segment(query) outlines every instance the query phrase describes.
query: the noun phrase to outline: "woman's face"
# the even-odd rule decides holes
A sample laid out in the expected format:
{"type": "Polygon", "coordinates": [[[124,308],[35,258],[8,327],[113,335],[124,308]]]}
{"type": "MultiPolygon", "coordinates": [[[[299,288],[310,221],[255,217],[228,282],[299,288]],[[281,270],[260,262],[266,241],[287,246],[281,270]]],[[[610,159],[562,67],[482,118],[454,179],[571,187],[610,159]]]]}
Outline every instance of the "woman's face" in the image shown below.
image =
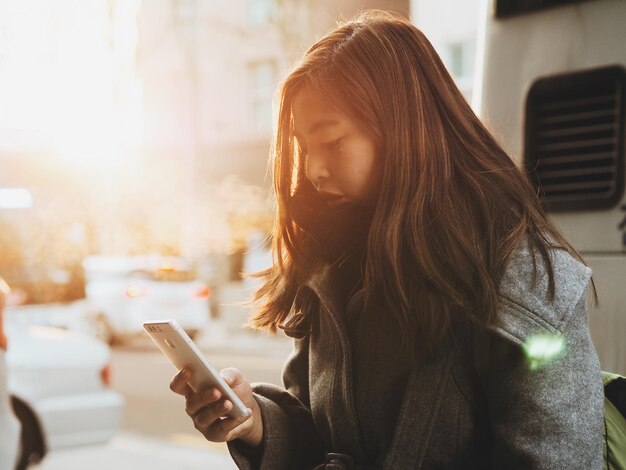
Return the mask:
{"type": "Polygon", "coordinates": [[[293,112],[295,136],[304,154],[306,174],[307,178],[323,196],[327,196],[329,204],[333,205],[348,202],[373,203],[377,195],[382,171],[382,167],[374,139],[355,120],[332,107],[325,97],[306,86],[296,94],[293,104],[293,112]]]}

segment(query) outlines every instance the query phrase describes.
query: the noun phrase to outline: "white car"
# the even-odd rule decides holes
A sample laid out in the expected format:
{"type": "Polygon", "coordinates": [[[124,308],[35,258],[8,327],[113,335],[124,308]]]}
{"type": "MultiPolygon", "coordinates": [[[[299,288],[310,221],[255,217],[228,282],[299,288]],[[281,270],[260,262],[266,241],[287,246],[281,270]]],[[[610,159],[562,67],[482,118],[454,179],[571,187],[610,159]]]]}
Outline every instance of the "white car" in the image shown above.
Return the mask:
{"type": "Polygon", "coordinates": [[[83,263],[86,280],[86,296],[89,315],[97,327],[96,336],[109,342],[143,333],[142,325],[145,321],[158,319],[175,318],[191,337],[208,325],[210,320],[209,298],[211,293],[210,288],[203,282],[197,279],[196,271],[191,261],[180,258],[155,256],[137,257],[92,256],[85,259],[83,263]]]}
{"type": "Polygon", "coordinates": [[[9,342],[7,355],[8,373],[8,387],[15,412],[21,423],[21,438],[19,468],[24,468],[30,463],[38,461],[48,452],[61,448],[89,444],[104,443],[118,432],[121,426],[124,402],[122,396],[109,388],[110,374],[110,349],[105,343],[82,334],[49,327],[12,325],[10,315],[6,317],[5,326],[9,342]]]}

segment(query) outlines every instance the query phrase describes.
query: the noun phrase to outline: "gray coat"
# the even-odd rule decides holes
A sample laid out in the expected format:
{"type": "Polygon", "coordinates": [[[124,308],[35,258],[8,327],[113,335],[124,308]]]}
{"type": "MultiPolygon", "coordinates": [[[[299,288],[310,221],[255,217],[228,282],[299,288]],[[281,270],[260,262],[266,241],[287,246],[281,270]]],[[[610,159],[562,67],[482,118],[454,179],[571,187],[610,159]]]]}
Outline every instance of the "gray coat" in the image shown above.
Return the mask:
{"type": "MultiPolygon", "coordinates": [[[[547,294],[547,273],[537,257],[537,280],[533,284],[533,265],[530,253],[524,248],[512,258],[501,283],[499,320],[489,331],[478,336],[474,344],[450,344],[430,362],[413,365],[393,437],[383,465],[385,469],[455,469],[478,468],[516,469],[599,469],[602,465],[601,433],[603,420],[603,392],[598,359],[589,334],[584,296],[592,271],[561,250],[551,251],[555,275],[555,299],[550,301],[547,294]],[[551,360],[530,363],[524,346],[536,334],[564,340],[564,350],[551,360]]],[[[364,456],[354,409],[351,385],[351,355],[346,332],[338,318],[341,309],[329,283],[329,272],[322,272],[307,284],[319,299],[319,322],[295,342],[295,348],[284,369],[285,390],[265,383],[253,386],[263,415],[264,430],[260,468],[269,470],[310,468],[323,461],[320,452],[340,451],[351,454],[358,463],[364,456]]],[[[228,446],[236,463],[242,469],[255,468],[241,443],[233,440],[228,446]]]]}

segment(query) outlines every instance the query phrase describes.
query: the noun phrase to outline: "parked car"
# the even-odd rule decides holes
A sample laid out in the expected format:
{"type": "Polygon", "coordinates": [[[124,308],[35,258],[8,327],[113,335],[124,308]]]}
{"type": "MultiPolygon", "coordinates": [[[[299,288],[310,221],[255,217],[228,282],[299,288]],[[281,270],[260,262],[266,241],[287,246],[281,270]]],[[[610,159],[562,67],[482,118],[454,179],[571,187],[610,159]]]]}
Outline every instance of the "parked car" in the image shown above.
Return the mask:
{"type": "Polygon", "coordinates": [[[7,356],[9,379],[8,384],[14,410],[21,423],[21,443],[20,468],[25,468],[27,464],[41,460],[46,453],[61,448],[90,444],[104,443],[118,432],[121,426],[124,401],[120,394],[110,388],[111,371],[110,364],[110,350],[105,343],[83,334],[50,327],[36,326],[11,325],[9,319],[6,329],[10,345],[7,356]]]}
{"type": "Polygon", "coordinates": [[[182,258],[157,256],[133,257],[92,256],[85,259],[83,263],[86,280],[86,294],[88,315],[96,326],[96,335],[110,343],[143,333],[142,325],[145,321],[157,319],[175,318],[192,338],[209,324],[210,318],[209,300],[211,291],[207,284],[198,279],[197,273],[193,262],[182,258]]]}
{"type": "Polygon", "coordinates": [[[5,313],[11,318],[13,324],[51,326],[86,332],[90,332],[90,326],[88,322],[85,295],[85,283],[82,265],[74,263],[64,266],[47,266],[43,264],[36,266],[23,265],[16,266],[11,269],[0,269],[0,274],[11,287],[11,299],[5,313]]]}
{"type": "Polygon", "coordinates": [[[85,280],[82,265],[78,262],[65,263],[64,265],[41,263],[20,265],[9,268],[2,268],[0,273],[11,288],[12,296],[19,299],[20,304],[45,304],[59,302],[69,302],[85,298],[85,280]]]}

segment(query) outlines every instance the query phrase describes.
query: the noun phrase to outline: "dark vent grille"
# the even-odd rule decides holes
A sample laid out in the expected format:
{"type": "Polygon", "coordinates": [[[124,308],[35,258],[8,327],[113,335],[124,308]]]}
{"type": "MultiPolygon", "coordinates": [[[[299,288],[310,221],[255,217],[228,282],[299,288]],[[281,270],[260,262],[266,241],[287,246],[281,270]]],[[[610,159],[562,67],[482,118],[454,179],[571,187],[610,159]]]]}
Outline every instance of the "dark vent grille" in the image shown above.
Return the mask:
{"type": "Polygon", "coordinates": [[[525,163],[534,184],[539,190],[546,207],[551,210],[580,210],[608,208],[618,203],[622,196],[624,187],[624,129],[626,74],[622,67],[611,67],[540,79],[532,87],[528,95],[526,111],[525,163]]]}
{"type": "Polygon", "coordinates": [[[498,18],[506,18],[549,8],[575,3],[581,3],[587,0],[496,0],[495,5],[495,16],[498,18]]]}

